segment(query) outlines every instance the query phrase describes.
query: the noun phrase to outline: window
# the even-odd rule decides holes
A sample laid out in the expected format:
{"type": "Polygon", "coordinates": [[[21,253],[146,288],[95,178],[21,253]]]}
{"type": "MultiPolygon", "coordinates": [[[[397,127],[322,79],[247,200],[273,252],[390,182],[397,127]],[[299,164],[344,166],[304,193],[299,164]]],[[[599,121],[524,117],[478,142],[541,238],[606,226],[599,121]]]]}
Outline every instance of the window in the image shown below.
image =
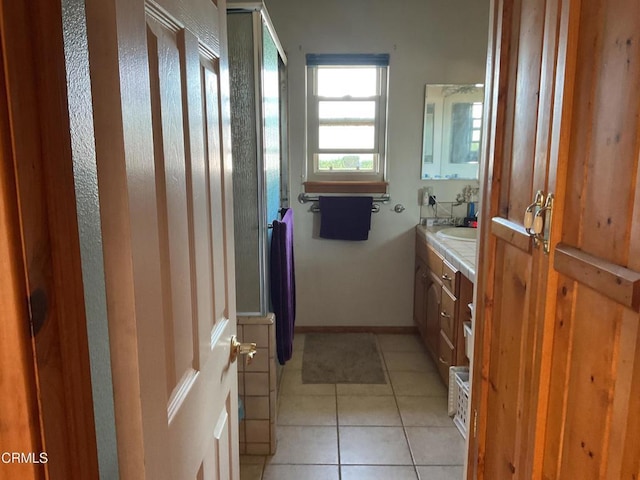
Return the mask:
{"type": "Polygon", "coordinates": [[[371,181],[384,181],[386,125],[388,55],[307,55],[308,78],[307,83],[307,179],[314,181],[354,180],[371,181]]]}
{"type": "Polygon", "coordinates": [[[479,159],[479,151],[481,135],[482,117],[482,102],[474,102],[472,103],[456,103],[452,104],[451,126],[451,163],[477,163],[479,159]]]}

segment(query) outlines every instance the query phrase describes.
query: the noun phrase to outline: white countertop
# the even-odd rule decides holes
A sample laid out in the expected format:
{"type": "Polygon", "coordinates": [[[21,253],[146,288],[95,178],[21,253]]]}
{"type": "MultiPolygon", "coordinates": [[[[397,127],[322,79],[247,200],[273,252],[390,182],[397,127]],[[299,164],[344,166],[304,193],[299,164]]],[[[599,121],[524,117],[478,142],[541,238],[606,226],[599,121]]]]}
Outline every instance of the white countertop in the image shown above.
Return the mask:
{"type": "Polygon", "coordinates": [[[441,229],[446,227],[426,227],[419,224],[415,229],[426,236],[427,243],[432,246],[451,264],[461,272],[465,276],[474,283],[476,278],[476,263],[477,241],[468,241],[445,238],[436,236],[436,232],[441,229]]]}

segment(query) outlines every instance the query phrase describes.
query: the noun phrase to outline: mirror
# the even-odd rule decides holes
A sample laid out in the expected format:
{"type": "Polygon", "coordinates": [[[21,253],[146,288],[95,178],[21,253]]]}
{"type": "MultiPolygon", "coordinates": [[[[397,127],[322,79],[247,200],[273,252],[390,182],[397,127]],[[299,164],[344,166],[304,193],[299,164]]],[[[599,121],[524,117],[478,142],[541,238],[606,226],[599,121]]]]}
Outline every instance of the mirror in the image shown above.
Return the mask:
{"type": "Polygon", "coordinates": [[[426,180],[439,179],[477,179],[481,137],[484,90],[481,84],[473,85],[426,85],[423,122],[423,143],[421,165],[421,178],[426,180]]]}

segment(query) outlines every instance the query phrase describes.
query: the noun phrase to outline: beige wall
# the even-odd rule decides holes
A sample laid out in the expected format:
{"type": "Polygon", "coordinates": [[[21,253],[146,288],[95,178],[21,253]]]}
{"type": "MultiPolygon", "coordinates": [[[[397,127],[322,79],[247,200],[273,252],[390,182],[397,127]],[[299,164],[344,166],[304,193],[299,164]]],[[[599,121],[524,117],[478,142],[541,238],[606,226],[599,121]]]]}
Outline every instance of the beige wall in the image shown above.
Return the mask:
{"type": "Polygon", "coordinates": [[[288,57],[290,129],[290,169],[291,203],[296,217],[295,248],[297,291],[297,326],[408,326],[412,324],[414,229],[420,215],[418,190],[432,184],[439,201],[451,201],[467,182],[428,182],[420,180],[421,132],[425,83],[482,83],[484,78],[487,38],[489,0],[325,0],[314,2],[307,0],[266,0],[268,10],[288,57]],[[343,242],[317,238],[319,215],[308,212],[309,205],[300,205],[295,199],[300,192],[304,167],[305,53],[390,53],[388,129],[388,172],[391,203],[373,215],[369,240],[365,242],[343,242]],[[399,203],[407,208],[402,214],[394,213],[393,206],[399,203]]]}

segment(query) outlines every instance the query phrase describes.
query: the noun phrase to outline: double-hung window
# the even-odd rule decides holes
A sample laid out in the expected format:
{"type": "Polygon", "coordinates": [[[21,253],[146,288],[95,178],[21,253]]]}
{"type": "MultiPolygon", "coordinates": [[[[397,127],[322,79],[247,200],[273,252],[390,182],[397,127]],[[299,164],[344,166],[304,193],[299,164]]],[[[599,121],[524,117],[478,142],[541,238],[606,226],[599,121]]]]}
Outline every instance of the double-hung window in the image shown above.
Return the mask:
{"type": "Polygon", "coordinates": [[[308,54],[307,62],[307,181],[364,181],[379,182],[385,180],[385,157],[387,102],[387,81],[389,56],[385,54],[308,54]]]}

